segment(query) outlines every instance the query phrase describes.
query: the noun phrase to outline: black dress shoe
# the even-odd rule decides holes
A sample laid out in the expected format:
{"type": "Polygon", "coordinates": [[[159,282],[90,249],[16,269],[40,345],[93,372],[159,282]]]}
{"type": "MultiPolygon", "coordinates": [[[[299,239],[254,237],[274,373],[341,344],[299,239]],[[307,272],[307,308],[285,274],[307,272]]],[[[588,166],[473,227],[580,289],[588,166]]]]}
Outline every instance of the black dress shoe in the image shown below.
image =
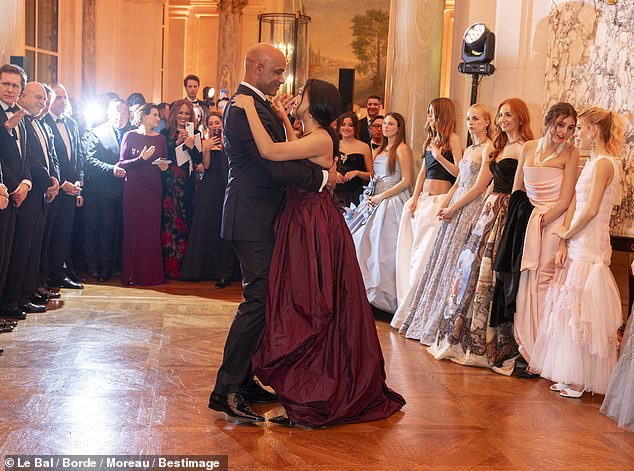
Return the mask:
{"type": "Polygon", "coordinates": [[[214,410],[226,413],[230,417],[238,421],[253,422],[263,422],[264,418],[251,410],[239,393],[230,393],[224,396],[212,393],[210,399],[208,407],[214,410]]]}
{"type": "Polygon", "coordinates": [[[0,315],[3,317],[11,319],[23,320],[27,318],[27,316],[25,312],[18,308],[11,308],[0,311],[0,315]]]}
{"type": "Polygon", "coordinates": [[[269,422],[277,425],[292,427],[298,425],[287,417],[282,415],[268,419],[269,422]]]}
{"type": "Polygon", "coordinates": [[[46,311],[47,310],[45,306],[37,304],[35,304],[31,302],[28,302],[24,304],[19,306],[20,309],[27,313],[41,313],[46,311]]]}
{"type": "Polygon", "coordinates": [[[14,326],[9,325],[5,324],[0,324],[0,333],[6,333],[11,332],[14,330],[14,326]]]}
{"type": "Polygon", "coordinates": [[[17,326],[17,322],[15,321],[4,319],[0,319],[0,325],[5,325],[14,327],[17,326]]]}
{"type": "Polygon", "coordinates": [[[67,270],[67,272],[66,277],[76,283],[83,283],[87,281],[86,278],[83,277],[76,272],[72,270],[67,270]]]}
{"type": "Polygon", "coordinates": [[[37,293],[32,294],[28,299],[31,303],[36,304],[43,305],[49,303],[50,300],[48,296],[37,293]]]}
{"type": "Polygon", "coordinates": [[[221,278],[215,285],[215,286],[217,289],[221,289],[226,287],[230,285],[230,280],[226,278],[221,278]]]}
{"type": "Polygon", "coordinates": [[[64,277],[62,280],[58,281],[57,282],[53,281],[49,283],[50,286],[55,287],[71,289],[84,289],[83,285],[72,280],[68,277],[64,277]]]}
{"type": "Polygon", "coordinates": [[[256,381],[252,380],[250,384],[240,390],[241,395],[247,403],[258,403],[256,404],[278,402],[278,398],[277,395],[266,390],[256,381]]]}
{"type": "Polygon", "coordinates": [[[1,346],[0,348],[0,353],[1,355],[4,351],[4,350],[1,346]]]}

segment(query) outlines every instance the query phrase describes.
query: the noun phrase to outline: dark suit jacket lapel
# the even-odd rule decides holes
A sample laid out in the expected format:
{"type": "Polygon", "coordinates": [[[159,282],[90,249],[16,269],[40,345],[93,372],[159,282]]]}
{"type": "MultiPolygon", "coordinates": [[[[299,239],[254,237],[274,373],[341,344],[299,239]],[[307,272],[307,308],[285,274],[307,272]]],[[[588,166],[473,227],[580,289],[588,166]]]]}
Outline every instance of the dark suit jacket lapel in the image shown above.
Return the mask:
{"type": "Polygon", "coordinates": [[[284,141],[286,136],[283,125],[279,120],[273,110],[271,105],[267,100],[263,100],[260,96],[251,89],[243,85],[240,85],[236,93],[249,95],[253,97],[255,102],[256,107],[259,111],[259,115],[265,109],[270,115],[270,120],[264,125],[269,124],[275,128],[271,131],[275,134],[270,137],[277,141],[284,141]]]}
{"type": "MultiPolygon", "coordinates": [[[[16,132],[18,132],[18,128],[20,128],[20,149],[18,148],[18,141],[14,139],[11,144],[17,157],[22,157],[22,161],[24,162],[25,151],[25,147],[26,133],[22,120],[14,130],[16,132]],[[23,152],[20,155],[20,150],[23,152]]],[[[4,124],[8,119],[7,115],[4,109],[0,105],[0,126],[4,126],[4,124]]]]}

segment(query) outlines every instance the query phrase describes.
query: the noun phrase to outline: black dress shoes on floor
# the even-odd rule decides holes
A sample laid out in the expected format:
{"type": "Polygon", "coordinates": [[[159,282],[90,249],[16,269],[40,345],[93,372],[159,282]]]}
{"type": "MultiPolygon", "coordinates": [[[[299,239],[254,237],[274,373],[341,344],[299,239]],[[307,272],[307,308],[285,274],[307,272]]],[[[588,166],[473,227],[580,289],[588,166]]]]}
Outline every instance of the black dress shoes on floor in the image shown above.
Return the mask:
{"type": "Polygon", "coordinates": [[[26,313],[22,310],[16,307],[17,308],[11,308],[0,311],[0,315],[4,318],[22,320],[26,319],[27,317],[26,313]]]}
{"type": "Polygon", "coordinates": [[[46,297],[49,299],[57,299],[61,298],[61,294],[59,292],[50,290],[45,288],[39,288],[37,289],[35,294],[46,297]]]}
{"type": "Polygon", "coordinates": [[[44,305],[49,303],[50,299],[48,296],[35,292],[29,299],[30,302],[34,304],[44,305]]]}
{"type": "Polygon", "coordinates": [[[264,418],[251,410],[239,393],[230,393],[225,396],[223,396],[213,393],[210,395],[209,408],[217,411],[226,413],[231,418],[241,422],[263,422],[264,418]]]}
{"type": "Polygon", "coordinates": [[[216,288],[218,289],[222,289],[229,286],[230,284],[230,280],[226,278],[221,278],[215,285],[216,288]]]}
{"type": "Polygon", "coordinates": [[[268,419],[268,422],[278,425],[284,426],[291,427],[297,426],[297,424],[287,417],[283,415],[281,415],[268,419]]]}
{"type": "Polygon", "coordinates": [[[17,322],[12,320],[4,319],[0,319],[0,326],[8,326],[15,327],[17,326],[17,322]]]}
{"type": "Polygon", "coordinates": [[[37,304],[35,304],[31,302],[28,302],[24,304],[19,306],[19,308],[23,311],[27,313],[41,313],[46,311],[47,310],[45,306],[37,304]]]}
{"type": "Polygon", "coordinates": [[[70,289],[84,289],[84,285],[80,283],[76,282],[72,280],[68,277],[64,277],[63,279],[56,282],[52,280],[49,284],[50,286],[55,287],[70,289]]]}
{"type": "Polygon", "coordinates": [[[278,402],[278,398],[276,394],[270,392],[264,389],[257,381],[253,380],[247,387],[241,388],[240,393],[241,395],[247,403],[254,403],[258,404],[271,403],[278,402]]]}

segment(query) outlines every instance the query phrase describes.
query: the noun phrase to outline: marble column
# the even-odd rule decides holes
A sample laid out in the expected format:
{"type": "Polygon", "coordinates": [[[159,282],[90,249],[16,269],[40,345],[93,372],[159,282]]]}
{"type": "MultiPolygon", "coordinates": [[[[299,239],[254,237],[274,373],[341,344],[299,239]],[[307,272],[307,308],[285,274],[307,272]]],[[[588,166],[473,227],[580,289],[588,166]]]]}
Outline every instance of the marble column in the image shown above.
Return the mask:
{"type": "Polygon", "coordinates": [[[552,0],[549,21],[546,80],[546,106],[559,101],[568,101],[579,110],[595,105],[618,112],[626,123],[624,152],[621,156],[624,172],[622,201],[612,216],[611,229],[613,234],[634,237],[634,92],[634,76],[632,72],[631,59],[634,55],[633,33],[634,3],[622,1],[612,5],[608,2],[575,2],[560,0],[552,0]]]}
{"type": "Polygon", "coordinates": [[[96,54],[96,0],[83,0],[82,23],[83,23],[82,36],[82,89],[84,97],[88,97],[93,96],[95,92],[96,76],[96,64],[95,60],[96,54]]]}
{"type": "Polygon", "coordinates": [[[407,129],[407,139],[417,161],[420,157],[425,137],[425,123],[429,101],[439,95],[444,13],[444,2],[436,0],[392,0],[390,11],[390,24],[388,44],[385,102],[386,112],[398,112],[404,116],[407,129]]]}
{"type": "Polygon", "coordinates": [[[246,5],[248,0],[219,0],[218,4],[219,18],[218,53],[217,82],[218,90],[225,89],[231,94],[236,90],[241,78],[241,61],[240,52],[241,30],[241,18],[242,10],[246,5]]]}

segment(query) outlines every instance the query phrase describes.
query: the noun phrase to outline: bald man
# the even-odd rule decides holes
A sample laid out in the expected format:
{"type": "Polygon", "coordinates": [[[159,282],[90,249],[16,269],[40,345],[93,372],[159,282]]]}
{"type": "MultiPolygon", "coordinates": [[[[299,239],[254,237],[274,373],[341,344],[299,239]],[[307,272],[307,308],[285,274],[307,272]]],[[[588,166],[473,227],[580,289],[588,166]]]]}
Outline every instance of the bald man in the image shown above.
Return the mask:
{"type": "MultiPolygon", "coordinates": [[[[225,344],[223,362],[218,372],[215,386],[210,398],[209,408],[226,413],[233,420],[256,422],[265,420],[249,408],[248,403],[275,402],[277,397],[264,389],[254,380],[251,368],[251,357],[260,339],[265,321],[265,304],[268,276],[274,243],[274,220],[285,195],[285,184],[318,192],[326,186],[334,186],[335,173],[324,171],[316,165],[307,165],[298,161],[273,162],[262,159],[251,134],[245,112],[235,107],[231,101],[224,111],[223,128],[224,142],[223,149],[229,161],[228,185],[226,189],[221,234],[222,238],[231,241],[240,263],[244,279],[244,301],[240,305],[232,324],[225,344]]],[[[236,93],[252,96],[261,120],[273,140],[279,142],[286,140],[284,127],[273,111],[266,97],[275,95],[284,81],[286,59],[280,50],[268,44],[257,44],[248,51],[245,58],[245,75],[236,93]]]]}
{"type": "Polygon", "coordinates": [[[46,310],[45,306],[32,302],[32,297],[38,276],[42,241],[45,200],[45,193],[56,186],[56,181],[51,176],[50,171],[52,159],[49,155],[48,132],[38,123],[37,118],[44,110],[47,99],[45,89],[39,82],[29,82],[17,102],[27,113],[24,122],[26,133],[26,159],[31,175],[32,187],[22,204],[17,208],[13,250],[9,268],[9,273],[2,298],[3,309],[18,309],[26,313],[42,312],[46,310]]]}

